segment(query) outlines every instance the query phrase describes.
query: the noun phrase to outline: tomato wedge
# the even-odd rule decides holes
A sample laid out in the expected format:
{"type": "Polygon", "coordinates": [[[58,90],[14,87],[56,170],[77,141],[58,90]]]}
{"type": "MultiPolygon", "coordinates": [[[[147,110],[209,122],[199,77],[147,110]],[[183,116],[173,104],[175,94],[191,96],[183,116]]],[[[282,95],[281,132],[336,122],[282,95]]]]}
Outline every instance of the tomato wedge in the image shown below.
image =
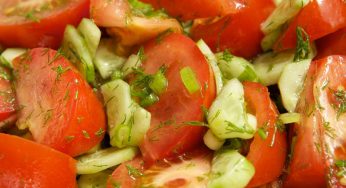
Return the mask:
{"type": "Polygon", "coordinates": [[[287,29],[277,41],[274,46],[274,50],[278,51],[295,48],[296,44],[296,29],[298,26],[303,28],[309,36],[311,41],[313,41],[336,31],[346,26],[346,3],[342,0],[312,0],[309,4],[305,6],[289,25],[287,29]]]}
{"type": "Polygon", "coordinates": [[[9,71],[4,68],[0,66],[0,122],[3,121],[8,118],[12,115],[14,115],[17,107],[16,103],[15,96],[14,92],[13,92],[10,80],[12,79],[10,74],[9,71]]]}
{"type": "Polygon", "coordinates": [[[271,182],[278,178],[283,171],[286,159],[287,149],[286,133],[283,127],[277,127],[277,122],[278,112],[275,105],[273,103],[270,98],[269,93],[267,88],[258,83],[250,82],[244,82],[245,100],[251,112],[256,115],[258,127],[263,129],[268,134],[266,139],[261,138],[259,134],[255,134],[254,138],[250,146],[250,149],[247,158],[251,161],[255,168],[255,175],[248,185],[248,187],[257,187],[271,182]]]}
{"type": "Polygon", "coordinates": [[[160,39],[160,41],[154,40],[144,46],[144,54],[145,60],[143,64],[144,73],[153,74],[157,72],[161,66],[165,65],[166,69],[165,75],[168,81],[168,86],[166,91],[159,96],[159,101],[148,108],[152,115],[150,128],[146,135],[144,140],[140,147],[145,161],[149,164],[161,159],[183,153],[202,143],[202,138],[206,128],[197,126],[189,126],[187,122],[194,121],[203,121],[203,115],[202,106],[209,107],[215,96],[215,84],[211,70],[205,58],[192,40],[185,36],[180,34],[171,34],[160,39]],[[191,68],[200,87],[199,91],[191,94],[184,85],[180,73],[181,70],[187,67],[191,68]]]}
{"type": "Polygon", "coordinates": [[[338,31],[328,35],[316,41],[316,44],[318,53],[315,59],[319,59],[330,55],[346,55],[346,28],[343,28],[338,31]]]}
{"type": "Polygon", "coordinates": [[[130,161],[123,163],[117,167],[107,181],[107,188],[121,187],[122,188],[131,188],[135,187],[138,183],[138,181],[143,174],[144,168],[144,162],[142,158],[138,156],[134,159],[130,161]]]}
{"type": "Polygon", "coordinates": [[[89,17],[89,0],[76,0],[66,1],[62,0],[52,1],[33,1],[15,0],[11,1],[5,0],[0,0],[0,43],[6,47],[22,47],[27,48],[44,47],[48,47],[57,49],[61,43],[65,27],[68,24],[77,25],[83,17],[89,17]]]}
{"type": "Polygon", "coordinates": [[[143,2],[151,3],[154,7],[159,8],[163,8],[171,15],[185,21],[194,19],[199,18],[214,17],[219,16],[223,16],[227,14],[237,12],[241,9],[246,6],[246,0],[212,0],[214,1],[208,0],[143,0],[143,2]]]}
{"type": "Polygon", "coordinates": [[[2,143],[0,146],[0,187],[4,188],[17,187],[31,187],[54,188],[66,187],[67,188],[74,188],[76,185],[76,168],[75,160],[69,156],[42,145],[36,143],[19,137],[0,133],[0,139],[2,143]]]}
{"type": "Polygon", "coordinates": [[[165,160],[157,162],[154,165],[147,169],[143,169],[143,160],[139,156],[133,160],[119,166],[108,180],[107,188],[115,187],[120,185],[122,188],[143,187],[163,187],[167,188],[186,187],[206,187],[208,179],[208,174],[211,168],[211,162],[213,155],[211,151],[205,148],[199,148],[184,154],[177,158],[170,160],[165,160]]]}
{"type": "Polygon", "coordinates": [[[275,7],[272,0],[246,0],[246,6],[236,13],[230,14],[221,18],[217,18],[213,20],[209,19],[196,20],[195,23],[191,31],[193,40],[197,40],[202,39],[211,47],[213,51],[222,51],[227,49],[234,55],[250,58],[258,54],[261,50],[260,42],[264,35],[263,34],[260,28],[260,24],[268,17],[275,7]]]}
{"type": "Polygon", "coordinates": [[[300,123],[294,126],[294,131],[296,138],[293,145],[293,151],[291,161],[289,167],[289,172],[285,184],[288,187],[326,187],[327,185],[331,187],[341,187],[340,180],[344,174],[338,175],[341,169],[337,166],[338,161],[342,161],[346,160],[346,153],[344,149],[346,141],[345,137],[346,131],[345,126],[346,118],[343,107],[345,100],[345,95],[346,79],[344,75],[346,74],[346,56],[329,56],[313,62],[308,73],[301,99],[298,104],[297,110],[301,113],[303,117],[300,123]]]}
{"type": "Polygon", "coordinates": [[[29,51],[25,54],[15,59],[14,63],[14,67],[16,75],[15,80],[18,103],[21,108],[19,115],[18,126],[24,128],[28,127],[32,134],[35,141],[49,146],[72,156],[77,156],[87,151],[100,142],[103,138],[105,130],[105,115],[103,106],[94,93],[92,89],[77,70],[58,52],[50,49],[42,48],[37,48],[29,51]]]}
{"type": "Polygon", "coordinates": [[[127,46],[131,46],[135,45],[140,44],[158,36],[159,34],[167,31],[181,33],[182,29],[180,24],[177,20],[170,18],[152,17],[140,16],[133,14],[131,6],[127,0],[91,0],[91,16],[92,18],[98,26],[106,27],[107,33],[118,40],[122,45],[127,46]]]}

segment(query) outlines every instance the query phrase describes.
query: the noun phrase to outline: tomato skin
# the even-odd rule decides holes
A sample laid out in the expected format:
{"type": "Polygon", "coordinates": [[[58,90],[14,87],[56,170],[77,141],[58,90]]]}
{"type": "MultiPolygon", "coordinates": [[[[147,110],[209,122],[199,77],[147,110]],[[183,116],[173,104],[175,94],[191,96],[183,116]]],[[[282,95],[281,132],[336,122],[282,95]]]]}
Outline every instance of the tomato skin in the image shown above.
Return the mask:
{"type": "Polygon", "coordinates": [[[144,140],[140,147],[145,162],[149,165],[156,161],[166,157],[175,156],[189,150],[202,143],[202,138],[206,128],[198,126],[188,126],[183,122],[192,121],[202,121],[203,117],[202,106],[209,107],[215,96],[215,83],[211,76],[211,70],[205,58],[192,40],[181,34],[170,34],[158,42],[154,40],[148,43],[144,46],[144,50],[146,59],[143,63],[143,68],[146,73],[153,74],[157,72],[161,65],[167,66],[166,77],[168,80],[168,87],[166,91],[158,97],[161,99],[156,103],[148,108],[152,115],[150,128],[146,135],[144,140]],[[180,70],[188,65],[195,73],[197,79],[201,87],[201,91],[190,95],[181,80],[180,74],[180,70]],[[206,84],[211,87],[205,87],[206,84]]]}
{"type": "Polygon", "coordinates": [[[155,17],[149,18],[136,15],[132,13],[131,6],[127,0],[91,0],[91,16],[92,18],[98,26],[106,27],[106,30],[109,35],[113,37],[123,46],[127,47],[136,45],[141,44],[149,40],[154,38],[160,34],[168,31],[182,33],[182,29],[180,24],[177,20],[170,18],[159,18],[155,17]]]}
{"type": "Polygon", "coordinates": [[[2,67],[0,67],[0,72],[2,76],[0,78],[0,92],[1,90],[0,99],[0,122],[5,120],[11,116],[14,115],[17,108],[14,91],[13,92],[10,80],[10,75],[9,71],[2,67]]]}
{"type": "Polygon", "coordinates": [[[19,119],[16,125],[23,126],[28,126],[32,134],[35,141],[49,146],[72,156],[77,156],[87,151],[96,145],[103,139],[105,127],[105,114],[101,103],[93,92],[92,88],[88,84],[70,62],[53,50],[42,48],[36,48],[15,59],[14,66],[16,73],[15,79],[17,100],[22,109],[19,113],[19,119]]]}
{"type": "Polygon", "coordinates": [[[264,86],[258,83],[250,82],[244,82],[245,100],[249,108],[253,111],[256,116],[257,122],[258,127],[268,126],[264,129],[269,133],[266,139],[261,138],[259,134],[255,134],[254,138],[250,146],[250,149],[247,158],[251,161],[255,168],[255,174],[253,178],[248,185],[248,187],[255,187],[263,185],[271,182],[278,178],[281,174],[284,168],[286,158],[287,150],[286,132],[278,129],[276,125],[278,114],[276,107],[271,100],[269,94],[268,89],[264,86]]]}
{"type": "Polygon", "coordinates": [[[339,177],[336,175],[339,170],[335,164],[337,160],[346,160],[346,153],[343,149],[346,141],[345,137],[346,131],[344,124],[346,120],[345,114],[337,115],[337,109],[340,104],[337,99],[335,92],[341,87],[346,87],[346,65],[346,56],[329,56],[313,62],[309,70],[301,99],[298,104],[297,110],[302,114],[302,119],[300,123],[294,126],[294,130],[297,137],[293,150],[293,155],[289,167],[290,171],[284,184],[287,187],[327,187],[340,187],[339,177]]]}
{"type": "Polygon", "coordinates": [[[287,29],[277,41],[274,46],[274,51],[280,51],[295,48],[296,44],[296,30],[297,26],[302,27],[310,37],[310,41],[313,41],[324,36],[334,32],[346,26],[346,5],[343,0],[322,0],[324,1],[316,0],[312,0],[309,4],[305,6],[289,25],[287,29]]]}
{"type": "Polygon", "coordinates": [[[144,2],[152,4],[155,8],[162,8],[166,10],[170,15],[178,18],[184,21],[199,18],[214,17],[219,16],[223,16],[227,14],[237,12],[241,9],[246,6],[245,4],[245,0],[216,0],[212,1],[208,0],[141,0],[144,2]]]}
{"type": "Polygon", "coordinates": [[[0,187],[4,188],[17,187],[31,187],[54,188],[64,187],[69,188],[74,188],[76,185],[76,171],[75,160],[67,155],[59,152],[47,147],[19,137],[0,133],[0,140],[3,142],[0,145],[0,187]]]}
{"type": "MultiPolygon", "coordinates": [[[[6,47],[21,47],[25,48],[46,47],[57,49],[62,41],[64,31],[67,24],[76,25],[80,22],[83,17],[89,17],[89,8],[90,0],[74,0],[69,2],[65,7],[59,10],[54,10],[49,13],[45,13],[44,18],[40,19],[39,22],[31,21],[20,21],[16,22],[14,19],[13,23],[0,22],[0,44],[6,47]]],[[[1,20],[5,20],[6,16],[4,15],[0,15],[1,20]]],[[[6,4],[6,0],[1,0],[0,4],[6,4]]]]}
{"type": "Polygon", "coordinates": [[[248,0],[245,7],[238,12],[225,16],[220,19],[212,20],[202,20],[196,21],[191,31],[193,40],[203,39],[213,51],[222,51],[227,49],[234,55],[250,58],[261,52],[261,48],[260,44],[261,40],[264,36],[260,28],[260,25],[270,14],[274,10],[275,6],[271,0],[248,0]]]}
{"type": "Polygon", "coordinates": [[[315,59],[319,59],[330,55],[346,55],[346,28],[345,28],[338,30],[338,31],[324,37],[316,41],[316,44],[318,53],[315,59]]]}

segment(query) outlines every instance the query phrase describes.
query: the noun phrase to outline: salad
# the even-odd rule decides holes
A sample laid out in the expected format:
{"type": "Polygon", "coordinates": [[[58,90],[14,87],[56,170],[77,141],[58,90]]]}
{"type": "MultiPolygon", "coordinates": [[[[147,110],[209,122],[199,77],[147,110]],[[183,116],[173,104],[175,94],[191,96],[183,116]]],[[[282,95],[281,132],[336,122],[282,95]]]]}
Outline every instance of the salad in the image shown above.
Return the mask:
{"type": "Polygon", "coordinates": [[[346,179],[346,2],[341,0],[70,0],[0,0],[0,188],[39,187],[123,188],[140,187],[205,187],[210,188],[273,187],[346,187],[346,179]]]}

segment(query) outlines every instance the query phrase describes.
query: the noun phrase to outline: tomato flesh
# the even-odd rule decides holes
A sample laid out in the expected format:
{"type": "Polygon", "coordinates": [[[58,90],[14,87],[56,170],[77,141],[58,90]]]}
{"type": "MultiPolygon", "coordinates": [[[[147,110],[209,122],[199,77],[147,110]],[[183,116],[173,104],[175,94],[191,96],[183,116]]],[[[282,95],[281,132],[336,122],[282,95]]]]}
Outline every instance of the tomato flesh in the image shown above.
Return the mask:
{"type": "Polygon", "coordinates": [[[60,54],[53,50],[42,48],[38,48],[29,51],[25,54],[15,59],[14,66],[16,73],[16,94],[19,104],[22,108],[19,114],[19,118],[17,125],[26,127],[27,125],[31,132],[35,141],[49,146],[72,156],[77,156],[87,151],[100,142],[103,138],[105,130],[105,114],[102,105],[88,84],[77,70],[60,54]]]}
{"type": "Polygon", "coordinates": [[[24,139],[19,137],[0,133],[0,139],[2,143],[0,146],[0,187],[6,188],[13,187],[31,187],[54,188],[64,187],[69,188],[75,187],[76,183],[76,177],[75,179],[76,171],[75,160],[69,156],[42,145],[24,139]]]}
{"type": "Polygon", "coordinates": [[[107,184],[107,188],[115,187],[120,185],[122,188],[141,187],[141,186],[148,187],[163,187],[167,188],[186,187],[205,187],[207,183],[208,177],[207,175],[210,171],[213,154],[211,151],[203,147],[202,147],[186,153],[176,158],[167,160],[167,159],[157,162],[152,166],[145,169],[143,166],[144,163],[142,158],[138,157],[131,161],[125,163],[116,168],[112,175],[108,180],[107,184]]]}
{"type": "Polygon", "coordinates": [[[296,29],[298,26],[303,28],[308,35],[309,35],[310,41],[313,41],[336,31],[346,26],[346,3],[342,0],[312,0],[309,4],[305,6],[289,25],[287,29],[277,41],[274,46],[274,50],[278,51],[295,48],[296,44],[296,29]]]}
{"type": "Polygon", "coordinates": [[[250,58],[258,54],[261,50],[260,42],[264,35],[263,34],[260,28],[260,24],[268,17],[275,7],[272,0],[250,0],[246,1],[246,7],[235,13],[227,15],[219,19],[213,20],[202,20],[196,21],[191,31],[192,33],[192,38],[195,40],[203,39],[213,51],[222,51],[227,49],[234,55],[250,58]]]}
{"type": "Polygon", "coordinates": [[[302,121],[293,128],[296,135],[296,140],[293,149],[292,158],[289,167],[290,171],[284,184],[288,187],[327,187],[325,186],[336,187],[341,186],[337,174],[339,170],[335,163],[339,160],[346,160],[345,143],[345,138],[346,130],[343,125],[346,121],[346,117],[344,113],[339,114],[342,101],[338,92],[342,94],[343,90],[346,86],[346,68],[345,64],[346,60],[346,56],[329,56],[313,62],[308,73],[303,93],[297,108],[302,115],[302,121]]]}
{"type": "Polygon", "coordinates": [[[267,88],[258,83],[250,82],[244,82],[245,99],[249,109],[256,115],[257,123],[258,127],[264,129],[267,133],[267,138],[261,138],[259,134],[255,134],[254,138],[250,146],[250,149],[247,158],[251,161],[255,168],[255,174],[254,176],[248,185],[248,187],[257,187],[271,182],[278,178],[283,171],[285,163],[287,151],[287,147],[286,134],[285,130],[280,130],[276,125],[278,115],[278,111],[269,96],[269,93],[267,88]]]}
{"type": "Polygon", "coordinates": [[[62,40],[65,27],[68,24],[77,25],[83,17],[89,17],[89,0],[55,1],[33,2],[29,3],[22,0],[6,1],[8,0],[0,0],[0,44],[6,47],[19,47],[28,48],[43,47],[58,48],[62,40]]]}
{"type": "Polygon", "coordinates": [[[245,0],[216,0],[212,1],[208,0],[143,0],[143,2],[151,3],[154,7],[158,8],[162,8],[166,10],[170,15],[178,18],[185,21],[194,19],[199,18],[222,16],[230,13],[234,13],[245,7],[245,0]]]}
{"type": "Polygon", "coordinates": [[[153,74],[157,72],[162,65],[166,65],[167,69],[165,74],[168,81],[168,87],[166,91],[159,96],[159,101],[148,108],[152,115],[150,128],[146,135],[144,140],[140,147],[145,161],[149,164],[166,157],[177,155],[189,150],[201,143],[205,128],[197,126],[189,126],[184,122],[193,121],[203,121],[203,115],[202,106],[208,107],[215,97],[215,83],[211,76],[211,71],[205,58],[192,40],[180,34],[170,34],[158,42],[154,40],[145,45],[144,50],[146,59],[143,63],[143,68],[146,73],[153,74]],[[180,70],[185,67],[189,67],[193,70],[198,81],[201,87],[196,93],[190,94],[182,82],[180,75],[180,70]]]}

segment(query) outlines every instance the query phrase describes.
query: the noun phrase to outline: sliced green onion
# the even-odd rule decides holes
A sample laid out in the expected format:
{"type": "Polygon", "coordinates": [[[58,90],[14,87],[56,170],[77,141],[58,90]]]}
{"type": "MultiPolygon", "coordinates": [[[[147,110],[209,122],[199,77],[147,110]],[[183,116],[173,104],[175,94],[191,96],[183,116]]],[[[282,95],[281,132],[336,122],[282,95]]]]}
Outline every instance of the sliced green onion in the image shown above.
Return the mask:
{"type": "Polygon", "coordinates": [[[123,72],[119,70],[115,70],[112,74],[111,76],[111,80],[123,79],[124,76],[123,72]]]}
{"type": "Polygon", "coordinates": [[[263,140],[267,139],[268,135],[268,131],[267,131],[263,128],[259,128],[257,131],[259,135],[263,140]]]}
{"type": "Polygon", "coordinates": [[[180,73],[181,79],[185,87],[188,91],[191,94],[196,93],[194,92],[200,91],[201,87],[195,74],[193,70],[189,67],[184,67],[184,68],[180,70],[180,73]]]}
{"type": "Polygon", "coordinates": [[[168,81],[163,72],[162,71],[158,71],[157,73],[153,75],[151,82],[150,81],[149,86],[153,91],[156,95],[160,95],[161,94],[166,90],[168,85],[168,81]]]}
{"type": "Polygon", "coordinates": [[[278,119],[284,124],[296,123],[300,122],[300,117],[302,116],[298,113],[282,113],[284,114],[280,114],[278,119]]]}
{"type": "Polygon", "coordinates": [[[208,130],[205,134],[203,138],[205,144],[208,148],[212,150],[216,150],[220,149],[225,142],[225,140],[221,139],[220,139],[213,134],[211,130],[208,130]]]}
{"type": "Polygon", "coordinates": [[[142,99],[140,102],[140,105],[144,107],[150,106],[151,105],[157,102],[158,100],[159,102],[159,98],[156,94],[152,93],[143,98],[142,99]]]}
{"type": "Polygon", "coordinates": [[[106,149],[95,152],[95,153],[82,156],[77,159],[77,174],[91,174],[99,172],[106,169],[120,164],[126,161],[130,160],[134,158],[138,152],[138,149],[135,147],[129,147],[124,149],[110,148],[106,149]]]}

